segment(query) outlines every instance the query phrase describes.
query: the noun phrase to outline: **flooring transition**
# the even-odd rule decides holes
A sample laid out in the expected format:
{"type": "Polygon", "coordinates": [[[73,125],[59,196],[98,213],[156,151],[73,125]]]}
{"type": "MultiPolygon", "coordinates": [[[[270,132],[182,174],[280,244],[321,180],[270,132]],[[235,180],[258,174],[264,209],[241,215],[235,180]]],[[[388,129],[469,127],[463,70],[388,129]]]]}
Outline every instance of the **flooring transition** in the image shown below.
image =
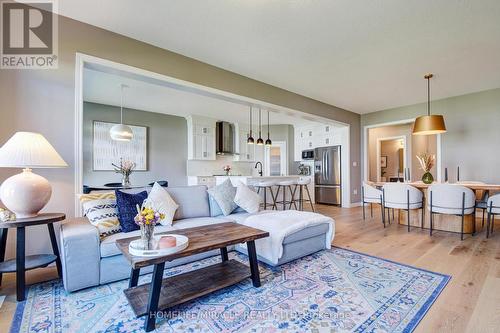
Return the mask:
{"type": "MultiPolygon", "coordinates": [[[[344,209],[330,206],[316,205],[319,212],[333,217],[336,221],[336,233],[334,245],[341,247],[452,276],[451,280],[414,332],[498,332],[500,325],[500,229],[490,239],[486,240],[484,231],[480,231],[473,237],[467,236],[463,242],[457,234],[438,232],[431,237],[426,230],[414,229],[408,234],[406,227],[394,224],[384,229],[380,221],[380,212],[374,209],[374,218],[362,219],[361,208],[344,209]]],[[[0,309],[0,332],[8,332],[16,306],[15,295],[15,274],[5,274],[0,289],[0,300],[2,295],[6,297],[0,309]]],[[[27,272],[26,283],[31,284],[55,278],[57,275],[54,266],[27,272]]],[[[478,231],[482,223],[478,218],[478,231]]]]}

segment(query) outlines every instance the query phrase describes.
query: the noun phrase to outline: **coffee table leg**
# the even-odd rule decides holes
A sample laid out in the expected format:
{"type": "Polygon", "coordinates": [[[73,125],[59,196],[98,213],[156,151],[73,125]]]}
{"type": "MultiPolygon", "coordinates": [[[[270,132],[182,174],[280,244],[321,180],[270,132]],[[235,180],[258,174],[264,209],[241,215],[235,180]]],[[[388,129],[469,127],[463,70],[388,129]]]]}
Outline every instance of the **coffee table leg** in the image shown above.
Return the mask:
{"type": "MultiPolygon", "coordinates": [[[[3,262],[5,257],[6,242],[7,240],[8,228],[4,228],[0,230],[1,234],[0,239],[0,262],[3,262]]],[[[0,273],[0,285],[1,287],[2,279],[2,273],[0,273]]]]}
{"type": "Polygon", "coordinates": [[[228,252],[226,247],[222,247],[224,248],[220,248],[221,256],[223,262],[228,261],[228,252]]]}
{"type": "Polygon", "coordinates": [[[248,241],[247,244],[248,253],[250,266],[252,282],[254,287],[259,287],[261,286],[259,270],[256,251],[255,245],[255,241],[248,241]]]}
{"type": "Polygon", "coordinates": [[[138,285],[138,281],[139,277],[140,269],[134,269],[132,268],[131,270],[129,282],[129,288],[134,287],[135,287],[138,285]]]}
{"type": "Polygon", "coordinates": [[[25,301],[25,227],[18,227],[17,230],[16,255],[16,281],[17,301],[25,301]]]}
{"type": "Polygon", "coordinates": [[[145,324],[145,331],[149,332],[155,329],[156,314],[158,310],[158,305],[161,288],[163,274],[165,263],[155,264],[152,279],[149,292],[148,310],[146,315],[145,324]]]}
{"type": "Polygon", "coordinates": [[[60,277],[62,277],[62,271],[60,257],[56,238],[53,225],[52,223],[47,224],[47,225],[49,232],[49,234],[53,251],[54,255],[57,257],[56,262],[57,269],[59,278],[60,277]]]}

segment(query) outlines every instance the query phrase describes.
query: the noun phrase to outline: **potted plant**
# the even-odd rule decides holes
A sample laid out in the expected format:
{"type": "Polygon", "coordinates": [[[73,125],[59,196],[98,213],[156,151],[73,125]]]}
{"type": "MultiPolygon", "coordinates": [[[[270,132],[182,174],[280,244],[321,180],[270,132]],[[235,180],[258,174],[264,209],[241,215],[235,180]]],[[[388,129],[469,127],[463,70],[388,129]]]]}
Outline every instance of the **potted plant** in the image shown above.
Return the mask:
{"type": "Polygon", "coordinates": [[[422,181],[426,184],[431,184],[434,180],[433,176],[430,172],[430,171],[433,167],[435,164],[435,155],[434,155],[427,153],[421,153],[416,156],[420,164],[420,168],[424,171],[424,175],[422,177],[422,181]]]}
{"type": "Polygon", "coordinates": [[[136,206],[138,212],[134,219],[135,223],[140,227],[141,235],[141,240],[143,244],[143,250],[150,250],[154,249],[153,239],[154,235],[154,229],[156,225],[160,221],[164,218],[164,214],[154,211],[151,207],[142,205],[142,207],[136,206]]]}
{"type": "Polygon", "coordinates": [[[225,171],[227,177],[228,176],[230,175],[231,167],[230,165],[226,165],[223,167],[223,171],[225,171]]]}
{"type": "Polygon", "coordinates": [[[130,180],[130,176],[135,168],[136,167],[136,163],[131,161],[125,160],[124,162],[120,157],[120,165],[115,165],[117,164],[111,163],[114,168],[115,173],[118,173],[122,175],[122,185],[126,187],[131,185],[130,180]]]}

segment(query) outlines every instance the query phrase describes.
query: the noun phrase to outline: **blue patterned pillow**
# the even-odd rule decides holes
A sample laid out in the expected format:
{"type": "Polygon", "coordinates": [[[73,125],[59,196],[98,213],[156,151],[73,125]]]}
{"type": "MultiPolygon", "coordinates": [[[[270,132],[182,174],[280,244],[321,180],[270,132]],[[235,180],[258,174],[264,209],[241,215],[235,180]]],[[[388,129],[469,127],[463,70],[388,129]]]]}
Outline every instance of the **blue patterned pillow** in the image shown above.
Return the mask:
{"type": "Polygon", "coordinates": [[[122,232],[130,232],[139,229],[139,226],[134,223],[134,218],[137,214],[137,210],[136,205],[141,206],[143,202],[147,197],[148,195],[146,191],[141,192],[136,194],[131,194],[116,190],[115,193],[118,212],[118,218],[121,228],[122,232]]]}

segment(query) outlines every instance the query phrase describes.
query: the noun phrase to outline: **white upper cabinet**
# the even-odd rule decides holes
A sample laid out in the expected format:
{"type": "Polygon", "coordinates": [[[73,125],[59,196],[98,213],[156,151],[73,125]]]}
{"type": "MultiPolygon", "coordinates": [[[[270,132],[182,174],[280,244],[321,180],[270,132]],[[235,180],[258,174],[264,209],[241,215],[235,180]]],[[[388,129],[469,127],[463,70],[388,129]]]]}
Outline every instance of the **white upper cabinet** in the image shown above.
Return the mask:
{"type": "Polygon", "coordinates": [[[193,160],[216,160],[216,151],[215,143],[216,139],[215,134],[216,124],[216,120],[204,117],[191,115],[191,116],[186,117],[187,121],[188,137],[188,159],[193,160]]]}
{"type": "Polygon", "coordinates": [[[329,124],[319,124],[311,126],[294,126],[294,161],[302,161],[302,151],[305,150],[328,146],[340,145],[341,142],[340,133],[335,127],[329,124]]]}
{"type": "Polygon", "coordinates": [[[236,154],[234,156],[234,160],[236,161],[255,162],[255,145],[248,145],[247,142],[248,135],[249,129],[248,131],[248,126],[241,124],[235,124],[235,135],[236,133],[235,142],[235,150],[236,154]]]}

